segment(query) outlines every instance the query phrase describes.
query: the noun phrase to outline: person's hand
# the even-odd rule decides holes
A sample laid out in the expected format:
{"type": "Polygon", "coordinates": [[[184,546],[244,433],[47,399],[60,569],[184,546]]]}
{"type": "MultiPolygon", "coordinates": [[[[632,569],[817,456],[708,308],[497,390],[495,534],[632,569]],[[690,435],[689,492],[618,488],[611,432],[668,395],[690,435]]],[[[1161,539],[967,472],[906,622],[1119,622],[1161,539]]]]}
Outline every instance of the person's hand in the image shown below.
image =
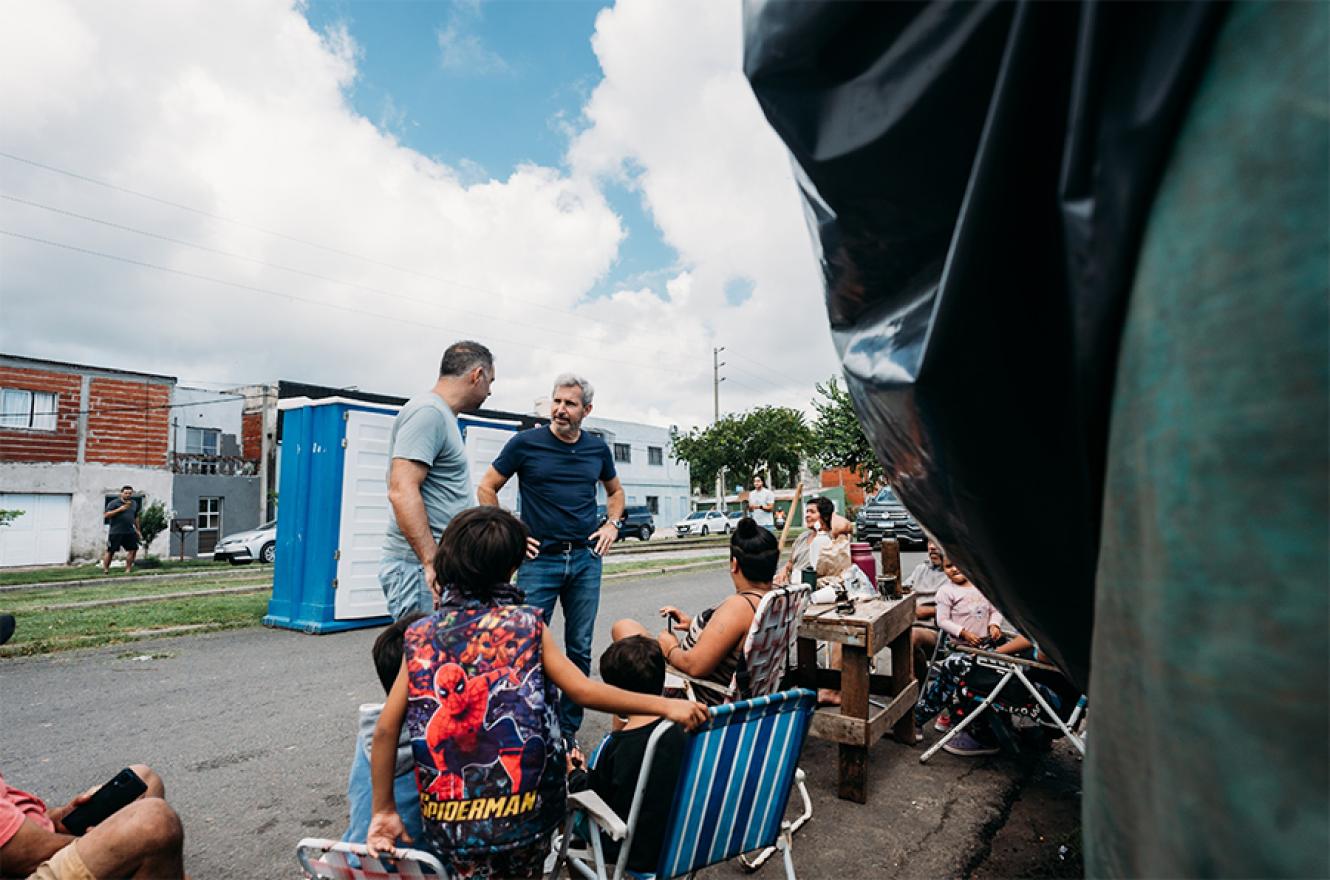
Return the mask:
{"type": "Polygon", "coordinates": [[[690,731],[707,721],[708,713],[706,707],[700,703],[679,699],[667,699],[668,707],[664,714],[667,719],[690,731]]]}
{"type": "Polygon", "coordinates": [[[603,557],[609,550],[618,537],[618,527],[608,521],[587,538],[593,542],[593,552],[603,557]]]}
{"type": "Polygon", "coordinates": [[[1001,640],[1002,636],[1001,628],[995,624],[990,624],[988,628],[989,636],[993,642],[997,642],[1001,640]]]}
{"type": "Polygon", "coordinates": [[[790,573],[789,569],[782,569],[778,571],[773,579],[773,586],[787,586],[789,583],[790,573]]]}
{"type": "Polygon", "coordinates": [[[977,647],[981,644],[981,639],[966,629],[962,629],[959,635],[960,639],[968,645],[972,647],[977,647]]]}
{"type": "Polygon", "coordinates": [[[672,606],[662,606],[658,613],[672,621],[669,625],[671,629],[679,629],[684,630],[688,629],[692,622],[690,617],[679,609],[672,606]]]}
{"type": "Polygon", "coordinates": [[[567,773],[571,773],[575,769],[579,769],[584,767],[586,762],[585,757],[580,749],[574,747],[567,752],[566,757],[566,763],[567,773]]]}
{"type": "Polygon", "coordinates": [[[432,559],[423,565],[423,569],[426,582],[433,599],[433,608],[438,609],[441,603],[441,590],[440,586],[437,582],[437,575],[435,571],[432,559]]]}
{"type": "Polygon", "coordinates": [[[366,845],[370,855],[376,857],[382,853],[392,854],[399,839],[409,843],[413,842],[396,810],[385,812],[376,812],[372,814],[366,838],[366,845]]]}
{"type": "Polygon", "coordinates": [[[99,788],[94,786],[75,796],[65,805],[47,812],[47,816],[52,822],[57,833],[74,834],[63,825],[63,819],[76,808],[87,802],[99,788]]]}
{"type": "Polygon", "coordinates": [[[526,554],[526,558],[530,559],[534,559],[539,555],[540,547],[540,542],[537,538],[528,536],[526,540],[527,541],[526,554]]]}

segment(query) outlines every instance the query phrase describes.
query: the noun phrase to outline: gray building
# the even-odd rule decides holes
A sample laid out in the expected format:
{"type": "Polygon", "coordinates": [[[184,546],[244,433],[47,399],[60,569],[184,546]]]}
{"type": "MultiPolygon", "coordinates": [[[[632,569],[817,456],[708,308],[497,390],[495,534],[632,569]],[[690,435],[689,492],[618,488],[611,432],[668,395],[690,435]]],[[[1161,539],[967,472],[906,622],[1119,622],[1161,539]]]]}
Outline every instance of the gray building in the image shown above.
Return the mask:
{"type": "Polygon", "coordinates": [[[170,554],[189,556],[208,556],[222,536],[259,526],[265,505],[261,476],[261,449],[245,449],[246,395],[233,391],[216,391],[178,386],[173,389],[169,437],[171,469],[174,475],[172,497],[173,519],[193,520],[194,530],[186,533],[172,532],[170,554]]]}

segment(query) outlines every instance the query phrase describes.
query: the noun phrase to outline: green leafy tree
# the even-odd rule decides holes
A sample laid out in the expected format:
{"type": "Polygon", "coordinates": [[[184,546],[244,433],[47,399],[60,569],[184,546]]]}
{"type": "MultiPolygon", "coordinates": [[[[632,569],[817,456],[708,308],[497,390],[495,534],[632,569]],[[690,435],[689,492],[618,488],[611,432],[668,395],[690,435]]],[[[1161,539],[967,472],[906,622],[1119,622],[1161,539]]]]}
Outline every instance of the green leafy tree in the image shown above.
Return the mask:
{"type": "Polygon", "coordinates": [[[139,528],[142,536],[145,556],[154,539],[168,527],[166,508],[161,500],[155,500],[143,509],[139,516],[139,528]]]}
{"type": "Polygon", "coordinates": [[[813,449],[813,433],[798,410],[784,407],[763,406],[740,414],[727,414],[711,426],[694,429],[686,433],[672,432],[672,449],[675,460],[689,463],[691,477],[695,486],[706,492],[714,486],[717,475],[724,469],[729,482],[746,482],[755,474],[769,469],[772,485],[788,485],[796,479],[802,459],[813,449]]]}
{"type": "Polygon", "coordinates": [[[23,514],[23,510],[10,510],[0,509],[0,527],[6,526],[13,520],[18,518],[23,514]]]}
{"type": "Polygon", "coordinates": [[[823,468],[845,467],[856,473],[865,489],[870,490],[885,482],[886,473],[864,432],[847,390],[838,384],[837,378],[833,376],[826,383],[815,386],[820,399],[812,401],[818,416],[812,428],[815,438],[816,457],[823,468]]]}

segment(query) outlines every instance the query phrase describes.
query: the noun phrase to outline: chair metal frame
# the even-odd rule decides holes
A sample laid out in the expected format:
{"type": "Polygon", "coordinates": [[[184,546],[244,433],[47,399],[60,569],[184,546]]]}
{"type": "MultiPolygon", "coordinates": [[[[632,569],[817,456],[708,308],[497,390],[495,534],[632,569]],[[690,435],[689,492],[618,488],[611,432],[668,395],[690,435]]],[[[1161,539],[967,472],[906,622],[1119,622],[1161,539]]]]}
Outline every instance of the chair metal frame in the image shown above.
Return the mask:
{"type": "MultiPolygon", "coordinates": [[[[778,690],[789,663],[789,655],[797,638],[799,625],[812,593],[812,586],[807,584],[791,584],[769,591],[758,605],[743,644],[743,655],[748,666],[750,679],[756,685],[749,697],[766,695],[778,690]],[[794,614],[785,614],[783,634],[774,625],[768,630],[767,622],[772,606],[779,601],[791,603],[784,606],[785,610],[794,607],[794,614]],[[776,633],[759,646],[763,633],[768,631],[776,633]],[[756,655],[763,659],[756,664],[750,661],[756,655]],[[775,649],[783,643],[784,650],[775,649]],[[779,669],[773,668],[778,661],[779,669]],[[774,645],[770,638],[777,639],[774,645]]],[[[681,679],[689,698],[695,698],[694,687],[702,687],[722,695],[727,704],[741,699],[736,673],[727,687],[715,682],[692,677],[668,666],[668,675],[681,679]]],[[[790,834],[795,833],[812,818],[812,802],[806,787],[806,777],[802,770],[797,770],[796,783],[802,804],[801,814],[791,823],[790,834]]],[[[737,861],[749,872],[757,871],[775,852],[776,846],[767,846],[755,856],[741,855],[737,861]]]]}
{"type": "Polygon", "coordinates": [[[1085,753],[1084,738],[1075,732],[1082,719],[1088,701],[1082,694],[1066,722],[1051,707],[1035,685],[1026,675],[1024,669],[1058,672],[1057,667],[1041,662],[957,644],[951,650],[973,656],[976,663],[1001,673],[1001,678],[979,704],[967,712],[961,720],[953,723],[948,732],[920,756],[920,763],[924,763],[981,715],[996,701],[1009,681],[1014,678],[1019,680],[1054,726],[1062,732],[1083,757],[1085,753]]]}
{"type": "Polygon", "coordinates": [[[366,845],[316,838],[304,838],[296,846],[296,856],[306,880],[394,880],[394,878],[442,879],[450,876],[440,861],[433,854],[420,850],[395,847],[390,855],[370,856],[366,845]],[[360,866],[352,865],[347,856],[356,856],[360,866]],[[320,856],[311,858],[312,851],[320,851],[320,856]]]}
{"type": "MultiPolygon", "coordinates": [[[[681,862],[680,838],[690,829],[700,835],[699,817],[705,814],[713,789],[702,789],[693,778],[702,768],[692,766],[698,747],[705,751],[711,740],[697,747],[698,737],[705,734],[723,736],[735,725],[765,725],[773,715],[792,712],[802,715],[787,732],[790,739],[785,746],[794,753],[783,777],[759,778],[759,784],[770,786],[768,798],[749,798],[750,811],[779,802],[782,812],[800,772],[794,762],[802,748],[816,703],[815,693],[802,688],[709,708],[710,720],[692,734],[666,830],[680,832],[668,840],[655,876],[661,880],[685,874],[690,877],[699,869],[734,857],[745,840],[735,840],[737,828],[751,820],[752,814],[742,814],[741,803],[729,801],[730,788],[721,792],[728,824],[712,837],[714,850],[717,840],[725,844],[699,864],[696,851],[682,871],[669,872],[681,862]]],[[[666,721],[657,726],[648,741],[628,817],[621,818],[591,790],[569,795],[570,809],[550,878],[557,878],[565,862],[585,880],[622,880],[628,872],[627,863],[657,745],[672,724],[666,721]],[[569,848],[577,813],[586,814],[591,830],[584,848],[569,848]],[[610,874],[604,858],[601,834],[621,842],[619,855],[610,874]]],[[[790,851],[793,831],[790,823],[781,819],[770,837],[749,850],[770,847],[781,851],[787,880],[796,880],[790,851]]],[[[746,786],[754,782],[748,774],[725,781],[732,783],[737,779],[746,786]]]]}

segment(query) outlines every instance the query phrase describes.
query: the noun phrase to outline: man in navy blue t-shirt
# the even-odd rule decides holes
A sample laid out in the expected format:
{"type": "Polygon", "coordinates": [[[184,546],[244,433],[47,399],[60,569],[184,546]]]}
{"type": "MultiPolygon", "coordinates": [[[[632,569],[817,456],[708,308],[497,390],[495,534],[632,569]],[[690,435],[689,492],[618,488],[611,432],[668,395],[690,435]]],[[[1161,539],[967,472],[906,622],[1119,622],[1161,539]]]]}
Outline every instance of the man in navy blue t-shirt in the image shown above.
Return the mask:
{"type": "MultiPolygon", "coordinates": [[[[588,676],[591,668],[593,629],[599,603],[602,557],[616,539],[626,499],[608,445],[600,438],[580,430],[583,419],[591,412],[593,389],[583,377],[564,373],[554,381],[550,425],[520,432],[510,439],[480,482],[477,493],[480,504],[498,506],[498,492],[514,474],[518,475],[521,517],[531,533],[528,559],[519,570],[516,583],[525,591],[527,603],[540,608],[548,625],[556,603],[562,601],[565,619],[565,649],[569,658],[588,676]],[[597,515],[596,483],[604,483],[607,495],[607,520],[602,526],[597,515]]],[[[564,696],[560,705],[560,722],[564,738],[572,742],[582,721],[583,710],[564,696]]]]}

